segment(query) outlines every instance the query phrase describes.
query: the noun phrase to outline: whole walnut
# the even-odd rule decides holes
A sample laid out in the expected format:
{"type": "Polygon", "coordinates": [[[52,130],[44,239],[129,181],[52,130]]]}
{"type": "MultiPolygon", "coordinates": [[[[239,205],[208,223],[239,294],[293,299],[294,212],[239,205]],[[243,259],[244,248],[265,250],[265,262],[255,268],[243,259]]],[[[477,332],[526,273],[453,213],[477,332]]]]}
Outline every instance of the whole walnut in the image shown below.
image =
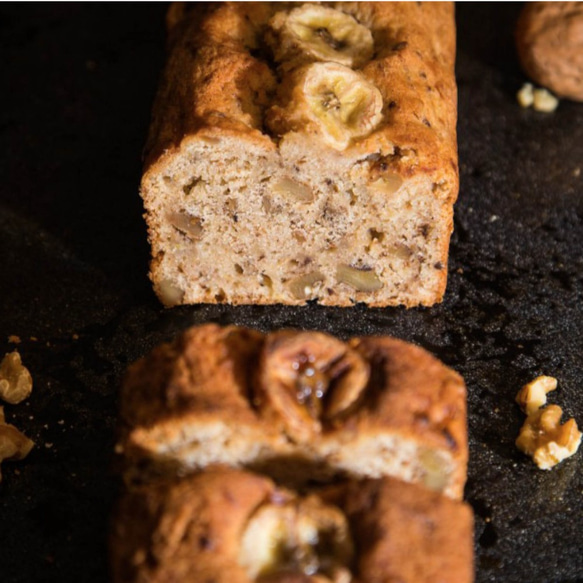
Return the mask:
{"type": "Polygon", "coordinates": [[[519,58],[524,70],[536,83],[549,89],[559,96],[583,102],[583,2],[530,2],[524,7],[518,21],[516,36],[519,58]]]}

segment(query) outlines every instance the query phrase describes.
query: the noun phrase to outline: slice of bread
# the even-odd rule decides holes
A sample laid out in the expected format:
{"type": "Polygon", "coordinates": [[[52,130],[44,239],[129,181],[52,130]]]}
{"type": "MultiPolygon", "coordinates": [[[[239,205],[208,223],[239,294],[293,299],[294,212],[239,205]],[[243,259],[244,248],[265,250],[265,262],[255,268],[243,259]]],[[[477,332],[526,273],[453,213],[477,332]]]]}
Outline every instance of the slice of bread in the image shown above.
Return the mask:
{"type": "Polygon", "coordinates": [[[169,56],[154,108],[141,188],[152,251],[150,279],[164,305],[225,302],[235,304],[303,304],[311,299],[327,305],[347,306],[360,301],[372,306],[433,304],[441,300],[446,286],[449,240],[453,225],[453,207],[458,191],[456,128],[457,98],[454,74],[455,42],[454,12],[452,3],[362,2],[333,4],[219,3],[210,7],[172,8],[170,13],[169,56]]]}
{"type": "Polygon", "coordinates": [[[252,473],[214,467],[196,475],[147,485],[125,494],[118,505],[110,541],[113,583],[160,583],[189,581],[223,583],[383,583],[398,581],[404,583],[470,583],[473,579],[473,519],[469,506],[443,497],[424,488],[392,479],[370,480],[343,483],[328,489],[312,491],[303,495],[276,486],[270,479],[252,473]]]}
{"type": "Polygon", "coordinates": [[[193,472],[215,463],[255,469],[289,484],[304,484],[314,481],[328,481],[338,476],[377,477],[391,475],[409,482],[416,482],[455,498],[461,498],[466,478],[467,461],[466,392],[462,378],[423,349],[396,339],[384,337],[355,338],[346,343],[320,332],[279,331],[266,335],[240,327],[209,324],[187,330],[173,342],[161,346],[130,367],[121,395],[121,435],[117,449],[126,461],[130,481],[135,476],[193,472]]]}

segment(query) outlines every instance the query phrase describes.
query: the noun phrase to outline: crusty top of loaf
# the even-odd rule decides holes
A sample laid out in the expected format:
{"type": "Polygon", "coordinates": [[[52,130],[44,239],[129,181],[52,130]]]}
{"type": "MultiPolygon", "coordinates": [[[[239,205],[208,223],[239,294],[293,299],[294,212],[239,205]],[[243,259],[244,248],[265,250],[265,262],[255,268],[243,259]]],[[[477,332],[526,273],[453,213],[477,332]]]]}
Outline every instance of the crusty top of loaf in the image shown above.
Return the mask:
{"type": "Polygon", "coordinates": [[[460,453],[465,452],[467,444],[465,384],[459,375],[423,349],[398,339],[387,337],[366,337],[354,339],[350,342],[371,364],[371,378],[368,389],[368,397],[361,408],[355,411],[353,423],[361,430],[368,425],[380,426],[385,425],[402,429],[412,428],[419,434],[426,434],[428,440],[436,439],[435,445],[446,445],[453,451],[460,453]]]}
{"type": "Polygon", "coordinates": [[[263,338],[262,334],[253,330],[232,326],[223,327],[213,324],[191,328],[176,338],[173,342],[160,345],[147,357],[139,360],[128,369],[122,393],[121,410],[122,419],[130,426],[150,426],[166,419],[177,419],[194,410],[200,415],[215,413],[217,408],[228,418],[235,418],[242,422],[253,422],[255,417],[249,406],[250,394],[250,379],[263,338]]]}
{"type": "MultiPolygon", "coordinates": [[[[169,57],[154,108],[150,134],[146,150],[146,170],[163,167],[165,158],[180,152],[181,145],[193,139],[231,136],[256,143],[269,150],[275,150],[282,136],[266,128],[266,113],[281,105],[280,101],[286,93],[286,74],[278,69],[264,43],[265,32],[270,18],[278,11],[289,8],[288,3],[220,3],[202,8],[195,4],[190,11],[174,5],[169,14],[169,57]]],[[[328,4],[349,14],[372,31],[375,55],[360,71],[380,90],[384,103],[381,124],[369,135],[350,146],[352,153],[383,152],[388,156],[386,161],[400,174],[429,173],[455,184],[457,180],[456,117],[456,88],[454,74],[455,44],[454,10],[452,3],[414,2],[350,2],[328,4]]],[[[447,188],[446,193],[436,192],[436,196],[456,196],[458,188],[447,188]]]]}

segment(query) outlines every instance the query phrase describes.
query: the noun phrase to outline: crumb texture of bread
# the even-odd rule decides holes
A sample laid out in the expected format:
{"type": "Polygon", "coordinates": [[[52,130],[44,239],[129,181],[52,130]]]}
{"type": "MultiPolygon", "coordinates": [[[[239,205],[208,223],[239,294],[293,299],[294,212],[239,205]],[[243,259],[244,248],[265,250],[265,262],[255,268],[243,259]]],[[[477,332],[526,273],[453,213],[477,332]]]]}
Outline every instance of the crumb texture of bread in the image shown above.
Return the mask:
{"type": "Polygon", "coordinates": [[[314,582],[383,583],[398,581],[405,583],[470,583],[472,579],[472,515],[466,504],[444,498],[425,489],[391,479],[344,483],[327,490],[314,490],[303,496],[275,485],[271,480],[248,472],[216,467],[197,475],[159,482],[125,493],[118,505],[110,541],[113,583],[156,583],[196,581],[213,581],[217,583],[310,583],[314,582]]]}
{"type": "Polygon", "coordinates": [[[338,476],[372,477],[393,476],[423,485],[454,498],[462,497],[467,468],[466,388],[460,376],[421,348],[388,337],[363,337],[344,342],[324,333],[286,330],[265,334],[239,327],[209,324],[189,329],[170,344],[163,345],[130,367],[121,394],[121,427],[118,449],[126,459],[129,476],[136,467],[139,475],[147,467],[152,475],[162,475],[169,470],[182,473],[195,472],[212,463],[251,468],[296,486],[314,481],[328,482],[338,476]]]}
{"type": "Polygon", "coordinates": [[[456,127],[457,97],[454,73],[455,35],[453,4],[447,3],[371,2],[326,4],[226,3],[187,10],[173,6],[169,13],[169,55],[154,106],[141,189],[152,252],[150,275],[157,295],[165,305],[201,303],[262,304],[304,304],[311,299],[325,305],[348,306],[361,301],[371,306],[434,304],[442,299],[446,284],[449,241],[453,225],[453,207],[458,191],[456,127]],[[297,36],[299,27],[310,35],[297,36]],[[353,34],[341,37],[347,27],[353,34]]]}

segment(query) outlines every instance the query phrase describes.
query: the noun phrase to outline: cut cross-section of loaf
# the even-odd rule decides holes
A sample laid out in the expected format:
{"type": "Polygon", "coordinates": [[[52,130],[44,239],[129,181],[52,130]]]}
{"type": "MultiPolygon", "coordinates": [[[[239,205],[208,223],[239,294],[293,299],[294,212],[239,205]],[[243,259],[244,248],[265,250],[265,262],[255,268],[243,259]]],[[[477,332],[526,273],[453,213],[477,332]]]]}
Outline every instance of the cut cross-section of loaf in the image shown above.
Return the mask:
{"type": "Polygon", "coordinates": [[[183,11],[176,7],[170,12],[169,57],[155,104],[141,188],[152,251],[151,276],[157,294],[165,305],[205,302],[302,304],[312,299],[327,305],[431,305],[441,300],[446,286],[449,240],[453,225],[453,206],[458,190],[456,131],[455,38],[453,6],[448,3],[364,2],[335,4],[225,3],[183,11]]]}
{"type": "Polygon", "coordinates": [[[148,485],[126,493],[119,503],[111,539],[112,574],[114,583],[212,582],[217,583],[434,583],[470,583],[473,579],[472,513],[467,504],[445,498],[424,488],[391,479],[347,483],[301,496],[291,491],[279,488],[268,478],[251,473],[220,468],[211,468],[198,475],[148,485]]]}
{"type": "Polygon", "coordinates": [[[192,472],[215,463],[256,469],[285,483],[297,484],[330,480],[340,475],[378,477],[389,475],[419,483],[452,497],[461,498],[466,477],[467,443],[465,387],[461,377],[425,351],[402,341],[385,337],[355,338],[346,343],[320,332],[280,331],[266,335],[239,327],[210,324],[189,329],[171,343],[160,346],[149,355],[131,366],[122,390],[121,412],[122,428],[118,448],[132,473],[192,472]]]}

